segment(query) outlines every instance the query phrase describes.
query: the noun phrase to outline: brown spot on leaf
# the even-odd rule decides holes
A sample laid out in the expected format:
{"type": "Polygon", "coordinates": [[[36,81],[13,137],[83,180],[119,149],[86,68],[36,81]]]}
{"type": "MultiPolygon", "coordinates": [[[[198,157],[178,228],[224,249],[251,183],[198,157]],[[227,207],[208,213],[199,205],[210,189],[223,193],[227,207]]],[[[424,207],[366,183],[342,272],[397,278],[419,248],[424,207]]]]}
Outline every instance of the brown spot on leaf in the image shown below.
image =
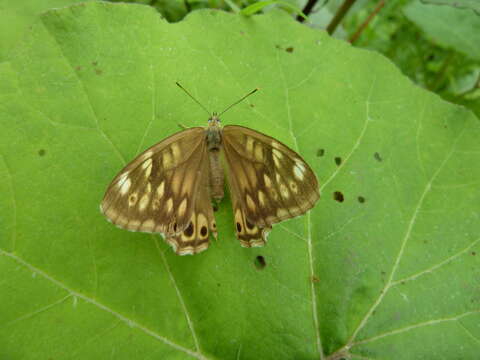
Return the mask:
{"type": "Polygon", "coordinates": [[[344,201],[344,197],[343,193],[339,191],[335,191],[333,194],[334,201],[335,200],[339,202],[343,202],[344,201]]]}
{"type": "Polygon", "coordinates": [[[267,265],[264,257],[260,255],[259,255],[255,258],[254,263],[255,265],[258,270],[261,270],[265,268],[266,266],[267,265]]]}

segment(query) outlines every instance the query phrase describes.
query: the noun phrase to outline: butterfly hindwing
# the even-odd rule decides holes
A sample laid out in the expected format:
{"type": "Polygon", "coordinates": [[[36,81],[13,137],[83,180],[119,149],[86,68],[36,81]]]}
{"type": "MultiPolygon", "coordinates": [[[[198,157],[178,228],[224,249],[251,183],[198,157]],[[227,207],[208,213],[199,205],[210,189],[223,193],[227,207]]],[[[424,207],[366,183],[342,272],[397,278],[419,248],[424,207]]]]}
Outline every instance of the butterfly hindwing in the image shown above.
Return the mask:
{"type": "Polygon", "coordinates": [[[240,191],[237,190],[237,183],[231,180],[233,176],[229,175],[230,193],[234,215],[234,224],[236,237],[239,239],[240,243],[243,247],[257,247],[264,246],[267,240],[267,237],[271,229],[271,226],[258,226],[249,221],[246,216],[245,210],[239,197],[240,191]]]}
{"type": "Polygon", "coordinates": [[[208,155],[205,148],[201,162],[202,165],[197,174],[199,185],[197,190],[194,194],[192,198],[194,202],[194,208],[187,226],[179,233],[168,235],[165,240],[171,245],[177,254],[181,255],[198,253],[207,249],[209,245],[209,233],[212,232],[216,239],[217,235],[216,223],[214,216],[212,204],[210,199],[209,176],[209,170],[208,155]]]}
{"type": "MultiPolygon", "coordinates": [[[[270,228],[272,224],[301,215],[311,209],[319,198],[319,191],[318,182],[314,173],[305,161],[295,152],[271,137],[245,127],[230,125],[224,127],[222,135],[224,152],[228,169],[229,180],[234,206],[234,215],[237,223],[237,219],[245,219],[245,225],[251,225],[258,228],[260,233],[270,228]]],[[[238,230],[237,237],[241,238],[238,230]]]]}
{"type": "Polygon", "coordinates": [[[108,188],[101,204],[101,210],[110,221],[119,227],[132,231],[139,231],[157,233],[161,233],[168,237],[181,232],[188,226],[196,205],[195,201],[197,192],[201,191],[200,187],[201,177],[197,176],[203,167],[208,167],[208,160],[206,146],[204,139],[204,128],[196,127],[185,130],[173,135],[148,149],[128,164],[124,168],[114,179],[108,188]]]}

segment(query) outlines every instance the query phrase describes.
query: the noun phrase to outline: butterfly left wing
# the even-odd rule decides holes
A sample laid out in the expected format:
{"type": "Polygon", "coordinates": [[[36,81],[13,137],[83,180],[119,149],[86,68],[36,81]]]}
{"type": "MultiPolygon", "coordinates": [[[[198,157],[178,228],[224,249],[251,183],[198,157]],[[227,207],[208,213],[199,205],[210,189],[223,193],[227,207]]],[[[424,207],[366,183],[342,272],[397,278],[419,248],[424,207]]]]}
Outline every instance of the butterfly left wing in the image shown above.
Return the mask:
{"type": "Polygon", "coordinates": [[[106,191],[100,207],[107,219],[119,227],[128,230],[168,234],[180,231],[187,226],[193,209],[192,196],[198,185],[197,172],[201,164],[202,155],[205,151],[204,130],[201,126],[181,131],[152,146],[126,165],[113,180],[106,191]]]}
{"type": "Polygon", "coordinates": [[[208,247],[209,229],[216,234],[213,210],[209,198],[208,179],[208,156],[205,139],[205,128],[195,127],[174,134],[148,149],[124,167],[108,187],[100,207],[107,219],[119,227],[132,231],[161,233],[178,254],[193,254],[203,251],[208,247]]]}
{"type": "Polygon", "coordinates": [[[228,168],[227,172],[234,210],[237,236],[241,241],[243,246],[259,246],[263,245],[266,235],[272,224],[301,215],[313,207],[320,196],[317,178],[312,170],[304,160],[295,152],[283,144],[271,137],[248,128],[234,125],[230,125],[223,128],[222,136],[224,153],[228,168]]]}

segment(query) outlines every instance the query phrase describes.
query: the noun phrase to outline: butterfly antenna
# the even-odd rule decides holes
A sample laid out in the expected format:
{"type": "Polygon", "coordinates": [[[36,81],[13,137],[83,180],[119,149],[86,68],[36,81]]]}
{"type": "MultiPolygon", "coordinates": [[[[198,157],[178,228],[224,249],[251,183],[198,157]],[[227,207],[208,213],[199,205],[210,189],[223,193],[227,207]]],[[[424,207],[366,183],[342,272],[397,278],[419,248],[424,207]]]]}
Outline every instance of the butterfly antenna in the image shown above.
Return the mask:
{"type": "Polygon", "coordinates": [[[228,110],[242,101],[259,90],[259,88],[256,88],[249,93],[244,96],[239,100],[229,106],[223,111],[217,116],[220,116],[226,112],[228,110]]]}
{"type": "Polygon", "coordinates": [[[194,97],[178,82],[176,82],[176,85],[179,87],[190,97],[203,109],[211,116],[211,114],[198,100],[194,97]]]}

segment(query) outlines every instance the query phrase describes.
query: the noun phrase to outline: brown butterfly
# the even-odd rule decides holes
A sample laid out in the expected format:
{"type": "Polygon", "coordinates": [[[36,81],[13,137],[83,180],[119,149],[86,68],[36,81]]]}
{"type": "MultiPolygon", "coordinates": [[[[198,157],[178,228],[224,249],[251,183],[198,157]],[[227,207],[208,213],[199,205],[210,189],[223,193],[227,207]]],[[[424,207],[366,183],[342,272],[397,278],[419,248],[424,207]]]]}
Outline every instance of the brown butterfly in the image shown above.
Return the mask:
{"type": "MultiPolygon", "coordinates": [[[[110,184],[99,207],[109,221],[123,229],[153,233],[161,233],[178,255],[195,254],[208,249],[210,232],[217,238],[217,230],[211,199],[218,203],[224,196],[224,167],[227,175],[233,208],[236,236],[243,247],[264,246],[272,224],[303,214],[313,207],[319,198],[319,186],[314,172],[298,154],[272,137],[245,127],[233,125],[221,126],[219,116],[257,90],[257,88],[227,108],[219,115],[213,113],[208,120],[208,126],[188,128],[173,135],[146,150],[123,168],[110,184]]],[[[195,101],[208,112],[190,93],[177,83],[195,101]]]]}

